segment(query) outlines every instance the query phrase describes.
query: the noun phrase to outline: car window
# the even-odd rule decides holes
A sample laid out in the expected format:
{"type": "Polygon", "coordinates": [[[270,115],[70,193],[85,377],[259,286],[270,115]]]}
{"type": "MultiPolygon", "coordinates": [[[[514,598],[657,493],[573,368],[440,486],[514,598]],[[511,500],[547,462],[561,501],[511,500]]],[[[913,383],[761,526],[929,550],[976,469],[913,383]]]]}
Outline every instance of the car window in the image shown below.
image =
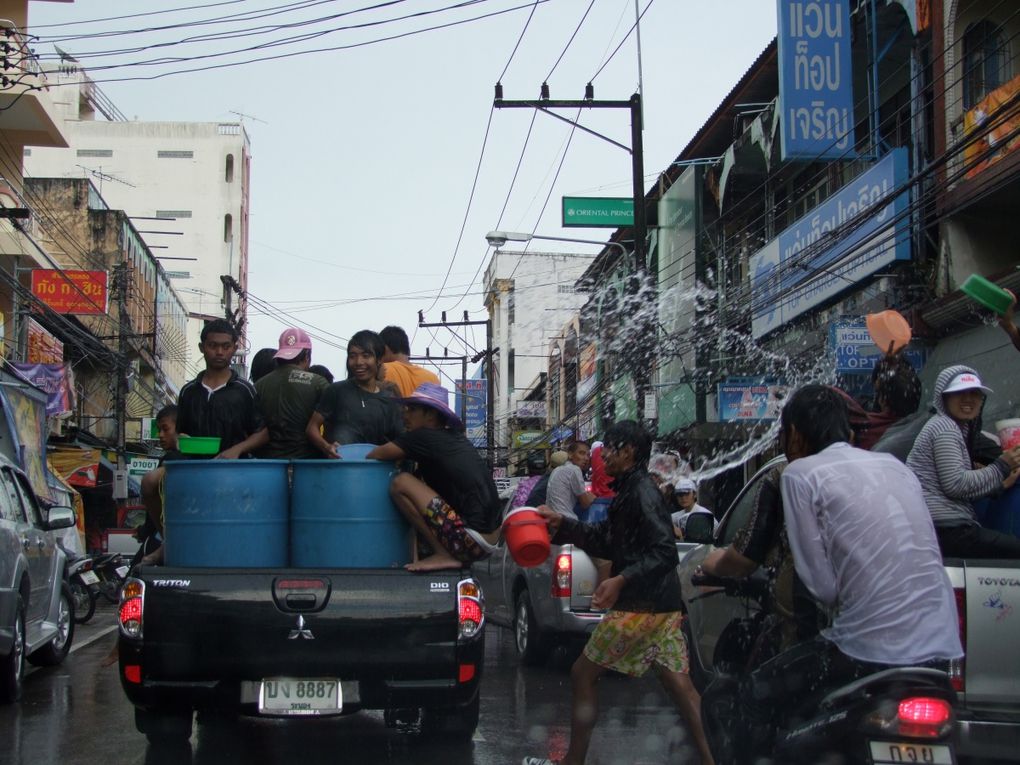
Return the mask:
{"type": "Polygon", "coordinates": [[[34,492],[29,485],[26,478],[21,474],[12,471],[15,487],[30,522],[40,526],[42,521],[42,516],[39,505],[34,492]]]}
{"type": "Polygon", "coordinates": [[[757,475],[745,488],[743,492],[727,514],[719,531],[717,543],[720,547],[731,544],[736,535],[748,522],[755,498],[759,489],[761,480],[768,474],[766,470],[757,475]]]}
{"type": "Polygon", "coordinates": [[[23,523],[27,521],[27,516],[17,495],[11,470],[5,468],[0,471],[0,516],[5,519],[23,523]]]}

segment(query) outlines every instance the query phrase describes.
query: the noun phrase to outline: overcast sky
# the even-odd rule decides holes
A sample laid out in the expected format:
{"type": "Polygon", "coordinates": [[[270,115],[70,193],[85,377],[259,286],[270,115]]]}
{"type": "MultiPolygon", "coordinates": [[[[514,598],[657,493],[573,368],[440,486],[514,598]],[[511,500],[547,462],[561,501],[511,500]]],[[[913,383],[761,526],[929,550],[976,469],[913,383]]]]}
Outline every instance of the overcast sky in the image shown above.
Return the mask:
{"type": "MultiPolygon", "coordinates": [[[[525,149],[532,111],[492,110],[493,84],[502,76],[505,99],[534,99],[547,76],[553,98],[579,99],[593,75],[596,99],[626,100],[639,86],[637,38],[633,33],[604,69],[599,70],[635,21],[635,0],[467,0],[230,1],[176,3],[192,9],[87,24],[81,21],[174,8],[168,0],[110,3],[79,0],[73,3],[30,2],[29,29],[42,37],[37,52],[50,52],[52,35],[81,35],[57,44],[77,57],[127,118],[157,121],[234,121],[242,117],[252,148],[249,292],[257,302],[271,306],[269,313],[249,310],[251,348],[273,346],[285,325],[305,326],[317,341],[313,358],[342,376],[345,339],[360,329],[399,323],[414,337],[412,352],[462,352],[464,346],[449,333],[416,329],[419,309],[428,321],[439,321],[441,310],[485,319],[480,281],[489,252],[483,235],[493,228],[603,240],[607,229],[562,229],[559,203],[562,195],[631,196],[629,154],[578,130],[557,120],[538,114],[525,149]],[[312,38],[244,53],[188,61],[179,59],[280,41],[297,34],[322,33],[312,38]],[[267,60],[263,57],[363,43],[470,18],[470,22],[371,44],[267,60]],[[198,26],[192,22],[258,10],[276,11],[260,19],[198,26]],[[255,63],[144,80],[114,81],[250,60],[255,63]],[[189,23],[173,30],[99,37],[96,33],[189,23]],[[246,29],[244,36],[180,43],[182,38],[246,29]],[[330,21],[255,32],[252,27],[295,23],[328,15],[330,21]],[[124,51],[153,43],[174,43],[158,50],[124,51]],[[156,65],[139,64],[160,55],[177,59],[156,65]],[[113,50],[122,52],[92,59],[81,54],[113,50]],[[327,31],[354,24],[370,24],[359,29],[327,31]],[[533,11],[517,53],[510,56],[533,11]],[[473,200],[468,200],[482,158],[473,200]]],[[[645,122],[645,172],[649,183],[667,167],[772,38],[776,29],[775,3],[770,0],[653,0],[640,24],[645,122]]],[[[581,123],[626,145],[631,141],[626,110],[582,114],[581,123]]],[[[533,242],[530,249],[596,252],[598,248],[533,242]]],[[[466,337],[473,348],[485,345],[481,328],[466,337]]]]}

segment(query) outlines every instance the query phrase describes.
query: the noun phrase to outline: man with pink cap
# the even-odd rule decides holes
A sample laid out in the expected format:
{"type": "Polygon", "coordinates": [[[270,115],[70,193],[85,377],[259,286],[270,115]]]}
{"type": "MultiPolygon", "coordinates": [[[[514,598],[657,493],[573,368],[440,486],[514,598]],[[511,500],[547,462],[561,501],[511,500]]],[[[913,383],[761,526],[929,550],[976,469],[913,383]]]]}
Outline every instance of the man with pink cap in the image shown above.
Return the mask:
{"type": "Polygon", "coordinates": [[[409,459],[417,462],[420,478],[405,472],[399,473],[391,483],[390,494],[399,510],[431,549],[432,554],[405,567],[411,571],[424,571],[462,567],[489,554],[497,537],[500,523],[500,501],[490,470],[464,433],[464,424],[448,404],[448,391],[440,385],[427,382],[420,384],[413,394],[403,399],[405,431],[391,441],[376,447],[366,456],[371,459],[393,461],[409,459]]]}
{"type": "Polygon", "coordinates": [[[310,371],[312,343],[307,333],[300,328],[290,327],[281,332],[278,349],[274,356],[276,369],[258,380],[255,385],[259,398],[260,408],[269,430],[269,443],[258,452],[260,458],[291,459],[305,459],[320,456],[306,436],[306,427],[323,390],[329,386],[324,378],[310,371]]]}

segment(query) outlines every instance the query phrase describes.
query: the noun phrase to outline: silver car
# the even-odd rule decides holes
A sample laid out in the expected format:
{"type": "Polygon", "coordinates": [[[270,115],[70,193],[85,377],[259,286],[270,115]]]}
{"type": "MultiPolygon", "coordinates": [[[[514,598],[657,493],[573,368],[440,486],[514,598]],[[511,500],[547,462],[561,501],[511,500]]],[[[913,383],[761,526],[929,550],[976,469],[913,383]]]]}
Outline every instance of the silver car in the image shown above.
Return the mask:
{"type": "Polygon", "coordinates": [[[71,646],[74,630],[72,595],[64,578],[65,554],[57,544],[54,531],[75,525],[74,511],[68,507],[56,506],[45,509],[35,495],[24,473],[7,459],[0,456],[0,703],[9,703],[20,698],[26,659],[34,664],[55,665],[63,661],[71,646]]]}

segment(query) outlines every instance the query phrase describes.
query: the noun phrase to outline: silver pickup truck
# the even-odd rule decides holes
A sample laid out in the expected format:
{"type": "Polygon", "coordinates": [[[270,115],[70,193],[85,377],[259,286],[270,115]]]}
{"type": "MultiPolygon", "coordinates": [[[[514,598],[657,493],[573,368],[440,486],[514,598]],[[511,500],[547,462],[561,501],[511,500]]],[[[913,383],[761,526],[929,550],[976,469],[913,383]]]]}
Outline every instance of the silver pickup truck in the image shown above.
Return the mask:
{"type": "MultiPolygon", "coordinates": [[[[542,664],[556,646],[577,647],[584,642],[601,619],[604,612],[591,609],[591,598],[597,584],[597,569],[585,551],[573,545],[552,546],[549,557],[543,565],[523,569],[514,560],[502,541],[491,555],[471,566],[471,574],[481,586],[486,598],[486,619],[513,630],[518,655],[523,663],[533,665],[542,664]]],[[[697,545],[691,543],[677,542],[678,560],[697,545]]]]}
{"type": "MultiPolygon", "coordinates": [[[[1020,561],[946,559],[944,563],[955,592],[961,637],[966,655],[951,674],[954,686],[958,693],[956,750],[966,764],[970,758],[1016,761],[1020,753],[1020,628],[1020,561]]],[[[703,590],[691,584],[691,576],[713,545],[704,545],[690,552],[680,564],[681,585],[688,608],[692,678],[702,690],[712,672],[712,655],[720,632],[734,619],[746,615],[741,600],[721,593],[712,598],[695,599],[703,590]]],[[[715,537],[715,546],[726,547],[747,521],[759,482],[780,458],[766,465],[748,482],[722,519],[715,537]]]]}

